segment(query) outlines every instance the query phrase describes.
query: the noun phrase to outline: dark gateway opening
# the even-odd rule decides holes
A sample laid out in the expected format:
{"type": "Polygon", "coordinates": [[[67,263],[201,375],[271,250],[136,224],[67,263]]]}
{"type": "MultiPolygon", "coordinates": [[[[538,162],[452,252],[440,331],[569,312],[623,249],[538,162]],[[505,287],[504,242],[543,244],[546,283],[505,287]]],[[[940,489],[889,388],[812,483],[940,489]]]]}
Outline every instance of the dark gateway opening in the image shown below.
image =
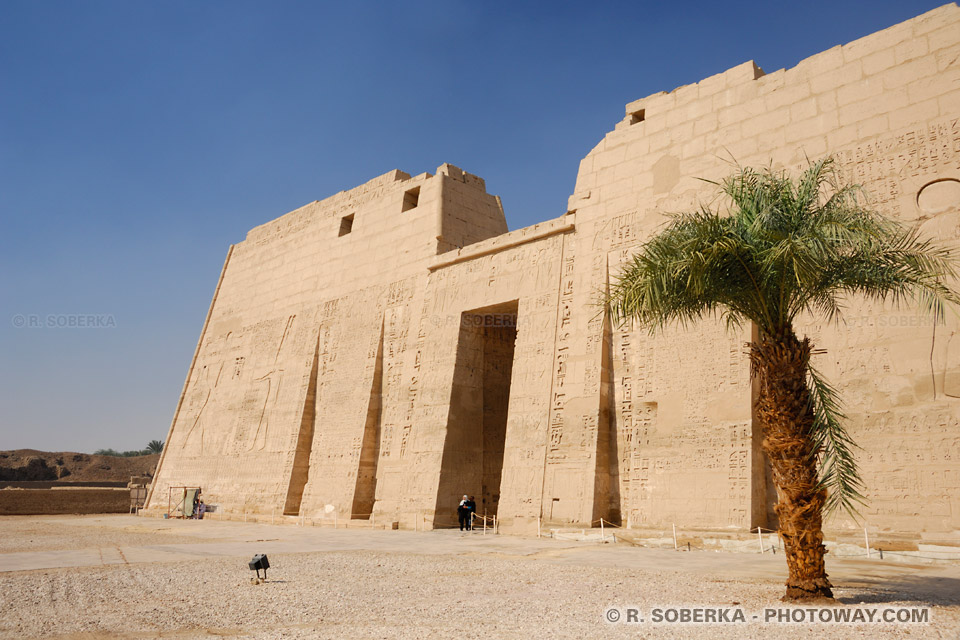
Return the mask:
{"type": "Polygon", "coordinates": [[[435,525],[440,526],[456,523],[456,508],[463,494],[475,495],[478,515],[492,516],[497,514],[503,463],[511,378],[516,337],[518,300],[462,313],[439,488],[435,525]]]}

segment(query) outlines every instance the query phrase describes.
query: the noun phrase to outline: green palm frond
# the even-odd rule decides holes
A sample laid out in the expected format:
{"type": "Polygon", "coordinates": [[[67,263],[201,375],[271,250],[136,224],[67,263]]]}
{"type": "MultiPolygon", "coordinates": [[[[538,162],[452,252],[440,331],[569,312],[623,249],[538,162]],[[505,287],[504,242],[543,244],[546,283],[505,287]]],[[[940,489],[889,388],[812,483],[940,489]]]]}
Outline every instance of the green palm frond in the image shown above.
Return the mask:
{"type": "Polygon", "coordinates": [[[663,230],[646,243],[619,276],[608,297],[614,320],[633,318],[654,329],[676,321],[685,324],[715,313],[718,307],[727,307],[735,325],[748,318],[770,334],[791,324],[798,315],[808,312],[835,322],[843,316],[837,299],[849,293],[896,304],[914,302],[940,319],[945,303],[960,303],[956,295],[943,283],[956,275],[951,249],[921,238],[916,228],[902,226],[861,205],[859,187],[842,185],[829,158],[813,163],[796,183],[784,174],[744,168],[720,184],[731,203],[730,216],[707,210],[673,216],[663,230]]]}
{"type": "Polygon", "coordinates": [[[814,411],[813,442],[815,453],[818,457],[819,485],[829,490],[825,509],[829,513],[841,507],[856,520],[859,515],[855,505],[864,504],[863,490],[864,486],[857,467],[854,451],[859,448],[846,431],[844,424],[846,417],[841,410],[838,391],[825,380],[815,368],[810,365],[808,384],[814,411]]]}

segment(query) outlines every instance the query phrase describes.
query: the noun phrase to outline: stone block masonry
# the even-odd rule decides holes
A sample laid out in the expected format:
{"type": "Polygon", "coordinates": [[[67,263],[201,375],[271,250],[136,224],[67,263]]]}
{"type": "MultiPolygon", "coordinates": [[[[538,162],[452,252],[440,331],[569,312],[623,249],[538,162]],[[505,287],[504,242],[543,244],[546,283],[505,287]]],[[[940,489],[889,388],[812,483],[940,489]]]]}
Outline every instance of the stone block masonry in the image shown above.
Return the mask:
{"type": "MultiPolygon", "coordinates": [[[[872,206],[950,242],[960,237],[960,9],[952,4],[770,74],[751,61],[693,84],[628,103],[624,117],[582,161],[567,212],[552,220],[508,233],[500,199],[487,193],[483,180],[448,164],[414,178],[397,170],[256,227],[229,252],[181,395],[147,510],[164,510],[169,486],[198,486],[224,517],[297,516],[314,520],[372,519],[409,528],[450,526],[461,494],[476,495],[479,512],[498,516],[503,531],[533,531],[537,523],[588,526],[600,519],[640,527],[776,528],[773,493],[751,412],[751,382],[743,346],[750,334],[731,335],[717,322],[655,335],[629,326],[611,326],[596,298],[668,212],[693,209],[715,197],[708,180],[723,178],[737,164],[800,171],[809,159],[833,153],[847,178],[862,184],[872,206]]],[[[865,519],[873,529],[950,535],[960,529],[960,362],[957,317],[936,328],[914,308],[896,310],[850,299],[844,325],[807,321],[802,330],[827,352],[815,364],[841,388],[869,492],[865,519]]],[[[830,527],[855,526],[839,517],[830,527]]]]}

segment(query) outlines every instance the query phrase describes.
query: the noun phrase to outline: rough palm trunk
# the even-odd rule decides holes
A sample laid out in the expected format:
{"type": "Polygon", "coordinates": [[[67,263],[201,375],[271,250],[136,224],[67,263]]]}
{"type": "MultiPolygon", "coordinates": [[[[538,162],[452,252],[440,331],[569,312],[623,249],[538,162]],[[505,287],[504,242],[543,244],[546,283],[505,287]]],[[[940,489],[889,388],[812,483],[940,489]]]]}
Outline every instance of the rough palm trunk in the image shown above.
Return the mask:
{"type": "Polygon", "coordinates": [[[762,447],[770,462],[779,500],[774,509],[779,519],[779,530],[785,549],[789,573],[784,600],[808,600],[834,597],[825,571],[822,526],[822,512],[826,498],[826,490],[818,487],[816,460],[812,435],[814,415],[807,383],[807,375],[811,346],[807,338],[800,342],[789,327],[773,335],[761,333],[759,340],[751,345],[751,370],[759,384],[756,412],[763,434],[762,447]]]}

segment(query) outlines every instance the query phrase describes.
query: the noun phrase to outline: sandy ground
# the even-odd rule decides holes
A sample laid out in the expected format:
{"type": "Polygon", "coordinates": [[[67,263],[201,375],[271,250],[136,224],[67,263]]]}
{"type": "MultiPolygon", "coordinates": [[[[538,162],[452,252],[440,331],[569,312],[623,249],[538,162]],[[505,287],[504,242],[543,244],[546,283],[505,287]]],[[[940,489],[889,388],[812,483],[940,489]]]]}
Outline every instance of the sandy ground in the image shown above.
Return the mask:
{"type": "Polygon", "coordinates": [[[182,534],[169,530],[147,530],[134,524],[119,526],[95,526],[81,527],[64,525],[64,520],[38,517],[11,516],[0,519],[0,553],[32,551],[69,550],[92,548],[202,542],[204,538],[182,534]]]}
{"type": "Polygon", "coordinates": [[[209,521],[161,521],[125,516],[79,517],[9,517],[0,521],[0,638],[200,638],[223,637],[278,638],[538,638],[542,637],[721,638],[778,637],[841,638],[960,638],[960,565],[944,564],[922,567],[866,561],[828,563],[839,602],[830,609],[924,608],[932,621],[926,624],[839,624],[762,622],[765,608],[782,608],[783,557],[707,552],[682,552],[450,532],[427,533],[306,528],[209,521]],[[685,606],[742,610],[747,622],[716,624],[654,624],[653,609],[685,606]],[[245,562],[256,551],[270,554],[269,582],[253,585],[245,562]],[[643,623],[625,624],[629,606],[637,607],[643,623]],[[622,616],[618,625],[603,621],[612,607],[622,616]]]}

